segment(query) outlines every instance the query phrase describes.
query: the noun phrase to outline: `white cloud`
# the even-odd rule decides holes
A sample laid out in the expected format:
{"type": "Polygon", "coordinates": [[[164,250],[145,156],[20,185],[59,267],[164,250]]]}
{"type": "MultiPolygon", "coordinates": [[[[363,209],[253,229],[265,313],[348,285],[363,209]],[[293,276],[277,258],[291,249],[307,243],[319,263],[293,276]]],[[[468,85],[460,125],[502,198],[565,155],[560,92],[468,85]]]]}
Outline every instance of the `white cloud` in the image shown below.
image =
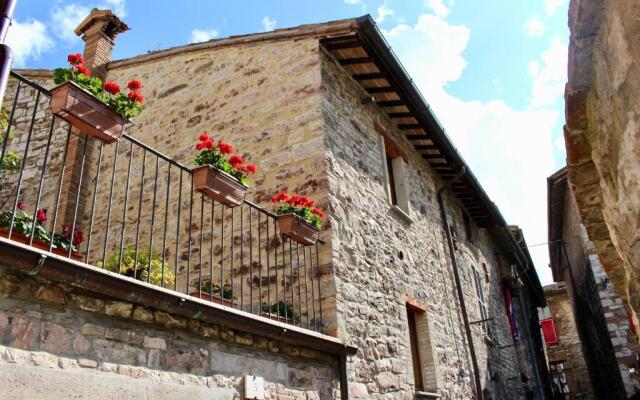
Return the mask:
{"type": "Polygon", "coordinates": [[[562,43],[559,37],[556,37],[551,40],[550,46],[541,53],[541,61],[537,60],[529,62],[529,73],[533,79],[533,83],[531,97],[531,105],[536,107],[543,106],[553,106],[563,94],[565,84],[567,80],[567,62],[568,54],[567,45],[562,43]]]}
{"type": "Polygon", "coordinates": [[[344,0],[344,3],[352,5],[357,5],[362,3],[361,0],[344,0]]]}
{"type": "Polygon", "coordinates": [[[51,17],[52,19],[52,25],[54,33],[59,37],[69,42],[77,41],[80,39],[74,32],[75,29],[80,23],[90,12],[90,8],[74,4],[69,4],[63,7],[53,9],[51,17]]]}
{"type": "Polygon", "coordinates": [[[449,6],[445,5],[443,0],[426,0],[425,5],[437,16],[443,18],[447,16],[450,12],[450,8],[453,4],[453,0],[448,1],[449,6]]]}
{"type": "Polygon", "coordinates": [[[194,29],[191,33],[191,37],[190,42],[192,43],[201,42],[205,42],[215,38],[219,36],[219,32],[215,29],[203,30],[198,29],[194,29]]]}
{"type": "Polygon", "coordinates": [[[275,19],[271,19],[267,16],[266,16],[262,18],[263,30],[266,31],[271,31],[275,29],[277,21],[275,19]]]}
{"type": "Polygon", "coordinates": [[[541,20],[537,17],[532,17],[524,23],[523,27],[527,35],[531,37],[535,36],[539,36],[544,35],[545,27],[541,20]]]}
{"type": "MultiPolygon", "coordinates": [[[[554,155],[553,130],[560,115],[556,110],[535,108],[515,109],[500,99],[486,101],[474,100],[463,100],[449,94],[445,84],[458,80],[468,63],[462,55],[469,41],[470,31],[466,26],[451,25],[439,17],[427,14],[419,17],[415,25],[399,25],[392,29],[384,32],[393,48],[432,107],[435,113],[489,195],[498,206],[508,222],[519,225],[524,230],[528,243],[541,243],[547,241],[546,215],[546,177],[555,171],[554,155]]],[[[530,249],[542,281],[548,283],[551,279],[548,263],[548,254],[544,245],[530,249]]]]}
{"type": "Polygon", "coordinates": [[[125,7],[125,0],[104,0],[104,5],[103,3],[102,7],[111,9],[112,10],[114,14],[121,18],[125,17],[127,15],[125,7]]]}
{"type": "Polygon", "coordinates": [[[545,11],[549,16],[554,15],[559,8],[564,6],[566,4],[567,0],[545,0],[545,11]]]}
{"type": "Polygon", "coordinates": [[[38,20],[33,19],[26,22],[20,22],[14,19],[7,33],[7,44],[11,47],[13,54],[13,67],[25,67],[27,59],[38,59],[42,53],[48,51],[53,47],[53,43],[47,30],[45,24],[38,20]]]}
{"type": "Polygon", "coordinates": [[[125,0],[104,0],[91,6],[85,6],[73,3],[68,4],[54,8],[51,14],[51,23],[54,33],[59,37],[69,42],[77,42],[80,38],[73,32],[83,19],[89,15],[91,8],[96,7],[102,9],[111,9],[118,17],[122,18],[126,16],[125,0]]]}
{"type": "Polygon", "coordinates": [[[384,4],[380,5],[377,10],[377,15],[375,19],[377,23],[381,23],[389,16],[393,16],[395,13],[392,9],[391,10],[385,2],[384,4]]]}

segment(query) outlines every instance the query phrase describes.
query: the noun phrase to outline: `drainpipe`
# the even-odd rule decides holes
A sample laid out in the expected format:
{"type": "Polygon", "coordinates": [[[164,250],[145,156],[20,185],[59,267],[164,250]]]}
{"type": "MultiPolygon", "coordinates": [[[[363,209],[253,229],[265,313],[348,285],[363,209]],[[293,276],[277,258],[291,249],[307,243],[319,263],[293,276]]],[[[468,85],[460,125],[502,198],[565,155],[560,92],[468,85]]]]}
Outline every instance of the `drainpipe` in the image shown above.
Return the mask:
{"type": "Polygon", "coordinates": [[[16,2],[15,0],[0,0],[0,78],[0,103],[2,102],[6,88],[11,66],[12,54],[10,47],[5,42],[9,27],[10,27],[16,2]]]}
{"type": "Polygon", "coordinates": [[[469,345],[469,352],[471,357],[477,400],[483,400],[480,376],[473,338],[469,322],[465,300],[461,283],[454,245],[448,220],[448,216],[444,201],[444,192],[448,189],[458,180],[466,174],[466,168],[463,166],[459,173],[450,181],[439,190],[437,196],[441,212],[441,216],[446,234],[456,287],[458,297],[460,304],[467,341],[469,345]]]}
{"type": "Polygon", "coordinates": [[[347,400],[349,399],[348,381],[347,368],[347,358],[346,354],[341,354],[338,356],[339,368],[339,372],[340,394],[340,398],[347,400]]]}

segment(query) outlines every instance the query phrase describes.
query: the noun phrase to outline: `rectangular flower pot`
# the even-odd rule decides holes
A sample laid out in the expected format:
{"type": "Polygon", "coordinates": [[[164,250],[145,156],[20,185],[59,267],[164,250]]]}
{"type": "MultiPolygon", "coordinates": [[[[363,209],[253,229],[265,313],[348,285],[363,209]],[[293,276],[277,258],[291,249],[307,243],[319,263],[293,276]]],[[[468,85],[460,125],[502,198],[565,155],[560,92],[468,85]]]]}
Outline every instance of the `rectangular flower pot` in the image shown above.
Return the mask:
{"type": "Polygon", "coordinates": [[[191,296],[205,300],[215,303],[225,305],[223,306],[233,307],[233,302],[228,299],[221,299],[219,293],[214,292],[213,296],[208,292],[204,291],[200,292],[198,291],[194,291],[190,293],[191,296]]]}
{"type": "Polygon", "coordinates": [[[232,176],[224,172],[207,165],[198,167],[192,170],[195,190],[201,193],[211,199],[230,207],[235,207],[243,204],[248,187],[242,184],[232,176]]]}
{"type": "Polygon", "coordinates": [[[292,213],[276,216],[279,230],[281,234],[303,245],[313,245],[317,242],[320,230],[314,226],[310,224],[300,217],[292,213]]]}
{"type": "MultiPolygon", "coordinates": [[[[26,236],[18,232],[12,231],[10,239],[17,242],[28,245],[29,243],[29,237],[26,236]]],[[[34,238],[33,242],[31,246],[39,249],[45,251],[49,251],[49,242],[44,242],[38,239],[34,238]]],[[[52,248],[51,252],[57,255],[63,256],[68,258],[69,254],[68,251],[61,248],[52,248]]],[[[84,254],[76,252],[71,252],[71,258],[77,261],[82,261],[84,258],[84,254]]],[[[6,228],[0,228],[0,236],[7,238],[9,238],[9,230],[6,228]]]]}
{"type": "Polygon", "coordinates": [[[73,82],[69,81],[55,87],[51,91],[51,107],[53,114],[65,120],[88,136],[95,138],[105,143],[112,143],[116,141],[125,133],[131,122],[123,117],[99,99],[73,82]]]}

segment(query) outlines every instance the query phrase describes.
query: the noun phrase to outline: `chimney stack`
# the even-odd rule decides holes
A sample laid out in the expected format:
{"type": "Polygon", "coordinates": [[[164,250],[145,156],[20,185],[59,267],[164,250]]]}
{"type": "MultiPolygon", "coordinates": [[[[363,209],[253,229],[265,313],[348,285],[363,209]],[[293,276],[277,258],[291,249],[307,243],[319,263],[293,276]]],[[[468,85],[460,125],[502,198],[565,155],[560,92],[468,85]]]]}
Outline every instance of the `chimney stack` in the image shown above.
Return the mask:
{"type": "Polygon", "coordinates": [[[117,35],[128,30],[128,26],[109,10],[102,10],[94,8],[91,12],[79,25],[74,32],[83,39],[85,43],[84,54],[85,66],[90,69],[93,75],[104,79],[106,74],[106,65],[111,59],[112,50],[115,43],[115,39],[117,35]]]}

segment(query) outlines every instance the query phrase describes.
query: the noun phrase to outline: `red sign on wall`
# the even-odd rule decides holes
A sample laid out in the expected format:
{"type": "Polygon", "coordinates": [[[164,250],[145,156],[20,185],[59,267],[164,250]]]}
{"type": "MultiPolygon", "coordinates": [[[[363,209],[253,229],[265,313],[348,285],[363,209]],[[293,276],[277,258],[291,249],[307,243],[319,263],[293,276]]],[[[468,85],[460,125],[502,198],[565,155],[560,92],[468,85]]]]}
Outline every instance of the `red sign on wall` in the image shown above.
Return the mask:
{"type": "Polygon", "coordinates": [[[543,333],[545,344],[549,345],[553,345],[558,344],[559,341],[554,322],[552,318],[544,319],[540,321],[543,333]]]}

